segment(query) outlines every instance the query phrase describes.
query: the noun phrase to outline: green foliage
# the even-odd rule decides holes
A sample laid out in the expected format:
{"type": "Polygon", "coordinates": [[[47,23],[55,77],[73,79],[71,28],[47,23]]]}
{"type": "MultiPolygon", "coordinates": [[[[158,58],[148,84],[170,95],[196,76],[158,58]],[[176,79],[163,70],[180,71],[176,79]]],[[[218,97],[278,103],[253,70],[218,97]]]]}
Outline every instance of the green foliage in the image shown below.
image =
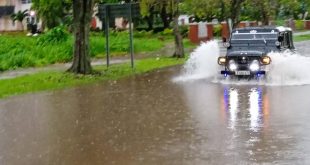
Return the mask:
{"type": "Polygon", "coordinates": [[[277,20],[276,21],[276,25],[279,26],[285,26],[285,20],[281,19],[277,20]]]}
{"type": "Polygon", "coordinates": [[[296,30],[304,30],[304,21],[302,20],[295,20],[295,24],[296,30]]]}
{"type": "Polygon", "coordinates": [[[163,30],[162,35],[172,35],[173,33],[173,29],[166,28],[165,30],[164,28],[164,32],[163,30]]]}
{"type": "Polygon", "coordinates": [[[308,33],[307,35],[303,35],[295,36],[293,38],[294,42],[303,41],[310,40],[310,36],[308,33]]]}
{"type": "Polygon", "coordinates": [[[45,34],[44,34],[38,38],[38,44],[41,45],[58,44],[64,42],[66,42],[69,36],[69,34],[66,30],[64,26],[60,26],[53,28],[45,34]]]}
{"type": "Polygon", "coordinates": [[[205,20],[210,21],[214,18],[215,18],[219,10],[220,1],[216,0],[185,0],[184,5],[181,5],[181,9],[185,12],[190,15],[194,15],[197,19],[201,20],[205,20]]]}
{"type": "Polygon", "coordinates": [[[179,28],[180,32],[183,37],[187,37],[188,35],[189,30],[189,26],[187,25],[182,25],[184,26],[179,26],[179,28]]]}
{"type": "MultiPolygon", "coordinates": [[[[73,37],[69,36],[63,37],[64,32],[62,28],[58,27],[38,38],[32,37],[27,37],[23,35],[4,35],[0,36],[0,71],[9,70],[24,67],[31,67],[42,66],[50,64],[69,62],[72,60],[73,52],[73,37]]],[[[147,31],[147,35],[134,38],[134,47],[135,53],[158,51],[166,44],[172,42],[171,36],[161,36],[158,34],[153,34],[147,31]]],[[[125,31],[123,32],[115,32],[111,33],[110,42],[110,48],[112,56],[121,55],[127,55],[129,51],[129,33],[125,31]]],[[[101,58],[105,56],[106,47],[104,35],[101,33],[92,33],[90,40],[90,48],[91,56],[95,58],[101,58]]]]}
{"type": "Polygon", "coordinates": [[[17,21],[22,22],[29,14],[28,15],[28,10],[21,11],[19,10],[18,12],[11,15],[11,20],[12,18],[13,22],[17,21]]]}
{"type": "Polygon", "coordinates": [[[67,19],[66,16],[69,15],[71,9],[72,1],[73,0],[32,0],[32,8],[37,11],[37,13],[42,20],[47,26],[49,28],[53,28],[61,24],[63,24],[66,19],[67,19]]]}
{"type": "Polygon", "coordinates": [[[137,38],[150,37],[153,35],[153,31],[149,31],[143,30],[141,31],[136,31],[134,34],[134,38],[137,38]]]}
{"type": "Polygon", "coordinates": [[[219,25],[214,25],[214,36],[216,37],[220,37],[221,36],[222,26],[221,24],[217,24],[219,25]]]}
{"type": "Polygon", "coordinates": [[[39,66],[56,63],[57,62],[67,62],[71,60],[72,52],[72,44],[68,41],[63,43],[57,44],[49,44],[41,45],[37,44],[37,38],[28,37],[24,37],[18,36],[18,40],[15,36],[0,36],[0,43],[2,43],[0,46],[0,70],[5,70],[14,69],[22,67],[28,67],[39,66]]]}

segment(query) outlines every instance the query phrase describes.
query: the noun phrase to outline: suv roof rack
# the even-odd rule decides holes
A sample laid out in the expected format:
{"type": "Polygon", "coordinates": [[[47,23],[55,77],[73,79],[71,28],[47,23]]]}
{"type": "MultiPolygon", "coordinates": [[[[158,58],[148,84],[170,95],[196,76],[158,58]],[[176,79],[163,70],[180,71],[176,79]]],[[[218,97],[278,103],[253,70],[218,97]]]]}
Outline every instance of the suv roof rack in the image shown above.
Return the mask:
{"type": "Polygon", "coordinates": [[[264,26],[262,27],[248,27],[240,28],[236,28],[232,31],[245,31],[258,30],[262,30],[262,31],[266,30],[270,31],[268,30],[278,30],[279,32],[288,31],[292,31],[292,29],[288,27],[280,26],[264,26]]]}

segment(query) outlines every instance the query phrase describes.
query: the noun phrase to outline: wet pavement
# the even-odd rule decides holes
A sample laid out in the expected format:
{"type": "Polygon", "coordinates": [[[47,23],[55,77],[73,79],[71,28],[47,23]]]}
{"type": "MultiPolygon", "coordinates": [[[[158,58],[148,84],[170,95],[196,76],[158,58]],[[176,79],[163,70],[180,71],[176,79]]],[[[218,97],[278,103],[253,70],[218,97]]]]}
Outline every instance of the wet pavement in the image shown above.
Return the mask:
{"type": "Polygon", "coordinates": [[[175,67],[117,81],[113,81],[64,90],[19,96],[0,101],[0,164],[7,165],[99,165],[103,164],[108,165],[175,165],[234,164],[310,164],[310,158],[310,112],[310,103],[307,95],[310,91],[310,86],[273,87],[250,85],[229,85],[215,84],[202,80],[180,83],[174,83],[171,79],[180,73],[180,67],[175,67]]]}
{"type": "MultiPolygon", "coordinates": [[[[0,101],[0,164],[7,165],[114,165],[182,165],[227,164],[310,164],[310,112],[310,103],[307,95],[310,91],[310,86],[281,86],[275,87],[255,85],[227,85],[211,83],[205,80],[200,80],[176,83],[171,80],[180,74],[181,67],[174,67],[146,74],[117,81],[113,81],[52,92],[44,92],[13,97],[0,101]]],[[[295,45],[299,51],[307,52],[307,42],[301,42],[295,45]]]]}

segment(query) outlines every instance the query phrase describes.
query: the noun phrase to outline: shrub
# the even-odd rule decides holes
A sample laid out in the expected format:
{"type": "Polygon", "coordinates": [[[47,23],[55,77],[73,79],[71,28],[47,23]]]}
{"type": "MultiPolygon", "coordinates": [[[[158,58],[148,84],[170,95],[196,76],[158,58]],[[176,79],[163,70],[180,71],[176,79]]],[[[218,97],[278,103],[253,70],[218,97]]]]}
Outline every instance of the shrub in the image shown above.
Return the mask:
{"type": "Polygon", "coordinates": [[[135,39],[136,38],[151,37],[153,35],[153,31],[151,30],[152,31],[147,31],[143,30],[141,31],[134,31],[133,35],[135,39]]]}
{"type": "Polygon", "coordinates": [[[163,30],[162,35],[172,35],[173,33],[173,29],[166,28],[165,30],[164,28],[164,32],[163,30]]]}
{"type": "Polygon", "coordinates": [[[60,43],[67,41],[69,34],[66,30],[64,26],[59,26],[50,30],[45,34],[39,37],[37,41],[39,45],[55,44],[60,43]]]}
{"type": "Polygon", "coordinates": [[[295,23],[296,30],[304,30],[304,22],[301,20],[296,20],[295,23]]]}
{"type": "Polygon", "coordinates": [[[216,24],[218,25],[214,25],[214,36],[219,37],[221,36],[222,26],[221,24],[216,24]]]}

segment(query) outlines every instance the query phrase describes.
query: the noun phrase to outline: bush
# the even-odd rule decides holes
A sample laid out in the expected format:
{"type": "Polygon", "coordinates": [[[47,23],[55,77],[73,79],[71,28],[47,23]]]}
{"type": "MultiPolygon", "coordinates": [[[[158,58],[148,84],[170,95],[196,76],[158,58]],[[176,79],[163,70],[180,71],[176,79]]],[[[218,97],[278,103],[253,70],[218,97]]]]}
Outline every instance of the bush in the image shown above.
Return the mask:
{"type": "Polygon", "coordinates": [[[285,26],[286,22],[285,24],[285,20],[276,20],[276,25],[279,26],[285,26]]]}
{"type": "Polygon", "coordinates": [[[140,31],[135,31],[133,35],[135,39],[136,38],[151,37],[153,35],[153,31],[147,31],[144,30],[140,31]]]}
{"type": "Polygon", "coordinates": [[[295,23],[296,30],[304,30],[304,22],[301,20],[296,20],[295,23]]]}
{"type": "Polygon", "coordinates": [[[162,35],[172,35],[173,33],[173,29],[166,28],[165,30],[164,28],[164,32],[163,30],[162,35]]]}
{"type": "Polygon", "coordinates": [[[214,36],[219,37],[221,36],[222,26],[221,24],[216,24],[218,25],[214,25],[214,36]]]}
{"type": "Polygon", "coordinates": [[[59,26],[50,30],[45,34],[44,34],[38,38],[37,43],[40,45],[54,44],[61,43],[67,41],[69,34],[66,30],[64,26],[59,26]]]}

